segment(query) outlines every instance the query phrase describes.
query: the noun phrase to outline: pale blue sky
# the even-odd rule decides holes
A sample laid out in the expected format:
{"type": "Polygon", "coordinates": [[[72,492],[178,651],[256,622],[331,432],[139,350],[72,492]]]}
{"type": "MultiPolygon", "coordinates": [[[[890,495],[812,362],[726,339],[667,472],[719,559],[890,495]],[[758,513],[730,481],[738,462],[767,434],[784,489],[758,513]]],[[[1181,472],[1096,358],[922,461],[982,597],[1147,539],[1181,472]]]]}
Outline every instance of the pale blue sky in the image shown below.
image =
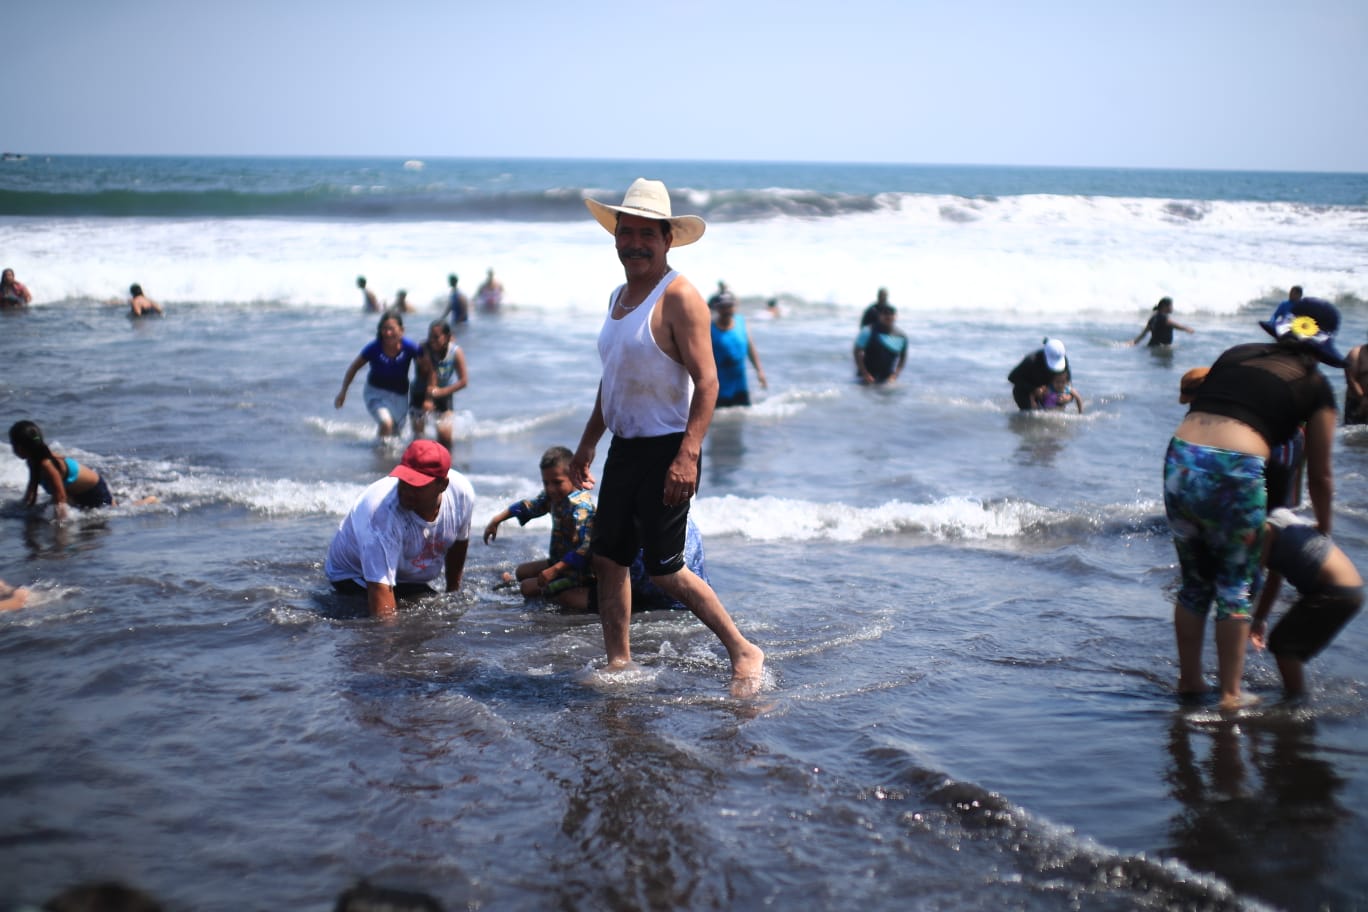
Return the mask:
{"type": "Polygon", "coordinates": [[[471,156],[766,160],[1368,171],[1368,3],[1363,0],[1036,0],[845,0],[835,3],[711,0],[690,3],[419,0],[296,2],[289,0],[38,0],[9,6],[5,15],[6,77],[0,84],[3,149],[30,153],[471,156]]]}

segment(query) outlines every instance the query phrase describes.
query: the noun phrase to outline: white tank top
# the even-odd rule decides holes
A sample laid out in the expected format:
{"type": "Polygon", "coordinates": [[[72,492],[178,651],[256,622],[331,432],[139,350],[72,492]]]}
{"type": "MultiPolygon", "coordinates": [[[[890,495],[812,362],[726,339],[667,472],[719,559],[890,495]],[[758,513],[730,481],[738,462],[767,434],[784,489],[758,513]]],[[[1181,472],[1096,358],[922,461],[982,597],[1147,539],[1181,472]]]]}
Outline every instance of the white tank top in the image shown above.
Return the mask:
{"type": "Polygon", "coordinates": [[[626,286],[619,286],[610,297],[609,312],[599,335],[598,348],[603,367],[601,390],[602,411],[607,428],[617,437],[630,438],[652,437],[685,431],[693,389],[693,382],[686,369],[663,352],[650,332],[651,316],[665,290],[679,273],[671,269],[642,303],[620,319],[613,319],[613,308],[626,286]]]}

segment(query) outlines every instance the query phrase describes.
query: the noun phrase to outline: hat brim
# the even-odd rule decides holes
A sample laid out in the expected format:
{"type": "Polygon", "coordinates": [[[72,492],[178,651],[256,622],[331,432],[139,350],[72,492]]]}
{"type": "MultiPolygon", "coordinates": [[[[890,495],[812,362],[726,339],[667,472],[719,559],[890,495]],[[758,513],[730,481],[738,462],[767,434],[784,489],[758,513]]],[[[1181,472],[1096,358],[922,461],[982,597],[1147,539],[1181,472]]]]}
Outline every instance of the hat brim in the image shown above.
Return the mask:
{"type": "Polygon", "coordinates": [[[654,220],[668,222],[671,227],[671,248],[686,246],[695,242],[702,237],[706,229],[706,223],[700,216],[686,215],[664,218],[657,213],[631,207],[608,205],[586,197],[585,202],[586,206],[597,221],[611,234],[616,234],[617,218],[619,214],[633,215],[654,220]]]}
{"type": "Polygon", "coordinates": [[[1259,324],[1263,329],[1280,342],[1303,348],[1310,351],[1318,360],[1329,366],[1343,368],[1347,362],[1344,357],[1335,347],[1332,340],[1315,340],[1303,338],[1298,339],[1290,333],[1279,336],[1272,321],[1260,321],[1259,324]]]}
{"type": "Polygon", "coordinates": [[[1329,366],[1342,368],[1346,366],[1346,359],[1334,346],[1333,342],[1328,341],[1311,345],[1318,359],[1329,366]]]}
{"type": "Polygon", "coordinates": [[[1047,355],[1045,361],[1046,367],[1053,372],[1058,373],[1067,369],[1067,356],[1060,357],[1057,361],[1052,361],[1047,355]]]}
{"type": "Polygon", "coordinates": [[[389,475],[415,487],[424,487],[439,480],[445,476],[430,476],[404,465],[398,465],[389,475]]]}

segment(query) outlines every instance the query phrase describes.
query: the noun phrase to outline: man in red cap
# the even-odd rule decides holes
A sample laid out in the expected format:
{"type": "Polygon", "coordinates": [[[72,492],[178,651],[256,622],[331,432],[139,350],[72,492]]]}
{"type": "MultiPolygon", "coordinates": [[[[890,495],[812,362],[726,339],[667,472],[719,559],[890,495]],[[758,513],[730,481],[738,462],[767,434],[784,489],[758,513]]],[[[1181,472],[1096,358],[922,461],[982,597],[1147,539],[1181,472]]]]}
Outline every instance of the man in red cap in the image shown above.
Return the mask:
{"type": "Polygon", "coordinates": [[[469,480],[451,468],[450,452],[435,440],[419,439],[410,444],[398,466],[386,477],[368,486],[342,521],[329,547],[324,573],[339,592],[365,594],[372,617],[392,618],[396,611],[396,597],[414,597],[432,593],[429,583],[445,570],[446,592],[458,591],[466,557],[475,496],[469,480]]]}

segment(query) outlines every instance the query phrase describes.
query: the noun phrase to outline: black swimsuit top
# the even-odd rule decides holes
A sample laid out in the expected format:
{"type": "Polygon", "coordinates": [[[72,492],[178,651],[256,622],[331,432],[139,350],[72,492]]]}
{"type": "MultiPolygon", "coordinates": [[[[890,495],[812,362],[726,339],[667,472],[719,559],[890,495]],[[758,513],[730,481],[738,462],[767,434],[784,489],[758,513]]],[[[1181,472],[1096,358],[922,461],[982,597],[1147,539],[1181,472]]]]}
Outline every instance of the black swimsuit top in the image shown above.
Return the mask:
{"type": "Polygon", "coordinates": [[[1219,357],[1197,391],[1190,411],[1220,415],[1238,420],[1255,429],[1271,447],[1276,447],[1290,439],[1301,425],[1322,408],[1336,409],[1335,395],[1327,379],[1318,369],[1316,359],[1308,353],[1277,343],[1253,343],[1232,347],[1219,357]]]}

